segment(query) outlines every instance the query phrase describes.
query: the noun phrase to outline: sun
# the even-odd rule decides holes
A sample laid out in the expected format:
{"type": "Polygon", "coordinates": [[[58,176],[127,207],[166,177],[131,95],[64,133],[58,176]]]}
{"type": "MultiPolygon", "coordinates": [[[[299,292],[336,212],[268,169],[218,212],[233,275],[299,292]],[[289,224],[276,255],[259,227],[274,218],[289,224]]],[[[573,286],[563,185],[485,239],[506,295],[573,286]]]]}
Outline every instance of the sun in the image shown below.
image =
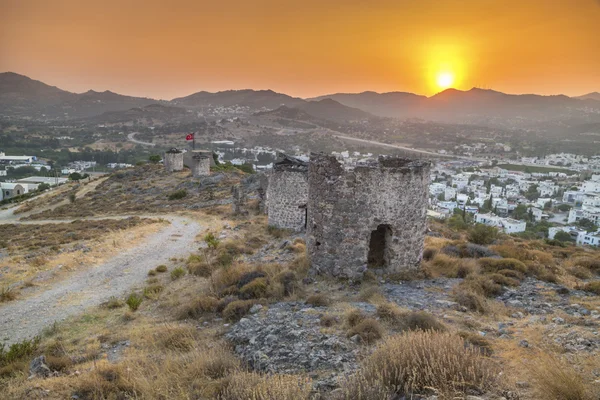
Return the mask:
{"type": "Polygon", "coordinates": [[[437,74],[436,79],[437,84],[440,89],[446,89],[452,86],[454,82],[455,78],[453,73],[451,72],[441,72],[437,74]]]}

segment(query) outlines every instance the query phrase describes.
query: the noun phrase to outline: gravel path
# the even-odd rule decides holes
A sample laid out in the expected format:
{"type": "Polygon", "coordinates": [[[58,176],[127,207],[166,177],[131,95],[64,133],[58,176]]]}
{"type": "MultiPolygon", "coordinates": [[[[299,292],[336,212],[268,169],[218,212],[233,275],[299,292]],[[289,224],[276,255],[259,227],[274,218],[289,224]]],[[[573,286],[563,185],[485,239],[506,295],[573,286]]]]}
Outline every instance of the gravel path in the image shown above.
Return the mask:
{"type": "Polygon", "coordinates": [[[147,276],[148,270],[160,264],[166,264],[170,257],[179,257],[195,250],[194,238],[200,229],[200,224],[181,217],[169,216],[163,217],[172,223],[146,240],[143,244],[123,252],[109,261],[77,273],[58,283],[53,287],[26,299],[0,304],[0,343],[10,344],[33,337],[40,333],[44,328],[75,314],[80,313],[89,307],[98,305],[113,296],[122,296],[134,286],[142,284],[147,276]]]}

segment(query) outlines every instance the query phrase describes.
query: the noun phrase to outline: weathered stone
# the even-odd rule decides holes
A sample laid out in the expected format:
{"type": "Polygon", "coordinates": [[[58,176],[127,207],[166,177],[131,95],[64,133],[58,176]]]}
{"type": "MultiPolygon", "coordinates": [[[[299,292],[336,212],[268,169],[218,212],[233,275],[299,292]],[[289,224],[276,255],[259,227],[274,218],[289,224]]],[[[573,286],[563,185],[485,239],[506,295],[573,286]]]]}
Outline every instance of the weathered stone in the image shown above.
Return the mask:
{"type": "Polygon", "coordinates": [[[52,372],[46,364],[45,355],[40,356],[35,358],[31,361],[29,368],[31,378],[32,377],[46,377],[51,376],[52,372]]]}
{"type": "Polygon", "coordinates": [[[191,157],[189,162],[193,177],[196,178],[210,175],[210,169],[212,157],[211,153],[204,152],[192,151],[193,156],[191,157]]]}
{"type": "Polygon", "coordinates": [[[165,152],[163,159],[165,170],[168,172],[182,171],[184,167],[183,159],[185,155],[181,151],[175,148],[173,148],[165,152]]]}
{"type": "Polygon", "coordinates": [[[397,158],[380,158],[378,162],[346,169],[332,156],[312,153],[309,165],[308,178],[309,191],[308,198],[307,248],[313,272],[351,279],[360,279],[367,268],[381,269],[388,273],[415,270],[419,267],[423,250],[428,193],[430,162],[397,158]]]}
{"type": "Polygon", "coordinates": [[[288,156],[280,155],[284,158],[275,164],[269,178],[266,194],[268,211],[268,224],[275,227],[300,231],[305,229],[306,221],[306,207],[308,200],[308,166],[306,162],[288,156]]]}

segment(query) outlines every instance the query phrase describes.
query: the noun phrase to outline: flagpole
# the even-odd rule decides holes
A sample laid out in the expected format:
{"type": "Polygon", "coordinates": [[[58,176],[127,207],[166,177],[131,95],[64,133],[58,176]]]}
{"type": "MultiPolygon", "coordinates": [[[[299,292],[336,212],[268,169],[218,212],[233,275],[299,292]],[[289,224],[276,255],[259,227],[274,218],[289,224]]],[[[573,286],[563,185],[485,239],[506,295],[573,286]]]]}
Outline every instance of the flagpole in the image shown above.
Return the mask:
{"type": "Polygon", "coordinates": [[[195,150],[195,132],[191,135],[193,135],[193,150],[195,150]]]}

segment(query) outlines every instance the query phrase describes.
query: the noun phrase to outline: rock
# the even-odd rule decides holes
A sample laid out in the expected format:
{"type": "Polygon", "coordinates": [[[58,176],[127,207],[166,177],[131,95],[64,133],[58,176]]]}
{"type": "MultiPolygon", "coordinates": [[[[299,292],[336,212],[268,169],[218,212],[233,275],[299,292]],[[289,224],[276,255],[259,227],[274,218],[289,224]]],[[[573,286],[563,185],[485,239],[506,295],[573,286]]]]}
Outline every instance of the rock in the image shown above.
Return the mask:
{"type": "Polygon", "coordinates": [[[529,383],[524,381],[519,381],[521,382],[516,382],[517,389],[518,388],[522,388],[522,389],[531,387],[529,383]]]}
{"type": "Polygon", "coordinates": [[[527,340],[522,340],[519,342],[519,346],[524,348],[528,348],[529,346],[529,344],[527,340]]]}
{"type": "Polygon", "coordinates": [[[30,378],[37,377],[46,377],[51,376],[52,372],[46,364],[45,355],[40,356],[35,358],[31,361],[29,369],[30,373],[30,378]]]}
{"type": "Polygon", "coordinates": [[[256,304],[252,306],[249,311],[251,314],[255,314],[259,312],[263,307],[261,304],[256,304]]]}
{"type": "Polygon", "coordinates": [[[565,320],[563,318],[559,317],[554,317],[556,318],[552,318],[552,322],[553,322],[560,325],[565,323],[565,320]]]}

